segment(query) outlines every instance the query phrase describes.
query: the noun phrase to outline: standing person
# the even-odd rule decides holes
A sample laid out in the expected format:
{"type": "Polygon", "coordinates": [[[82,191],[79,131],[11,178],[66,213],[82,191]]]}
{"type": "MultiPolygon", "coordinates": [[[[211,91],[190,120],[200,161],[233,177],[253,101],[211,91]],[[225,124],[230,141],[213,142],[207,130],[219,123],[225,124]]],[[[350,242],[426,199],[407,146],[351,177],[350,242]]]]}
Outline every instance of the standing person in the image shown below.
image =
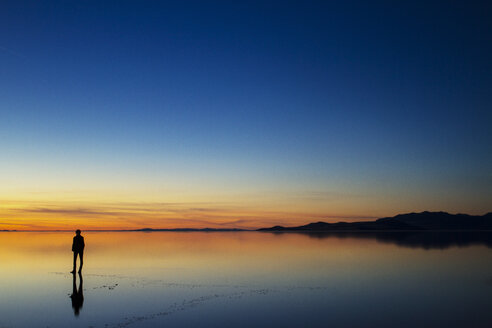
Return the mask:
{"type": "Polygon", "coordinates": [[[85,245],[84,240],[85,239],[81,236],[81,232],[80,230],[76,230],[76,235],[73,239],[72,249],[74,257],[73,258],[73,269],[70,273],[75,273],[76,269],[76,266],[77,254],[80,258],[80,266],[78,271],[80,274],[83,266],[83,253],[85,245]]]}

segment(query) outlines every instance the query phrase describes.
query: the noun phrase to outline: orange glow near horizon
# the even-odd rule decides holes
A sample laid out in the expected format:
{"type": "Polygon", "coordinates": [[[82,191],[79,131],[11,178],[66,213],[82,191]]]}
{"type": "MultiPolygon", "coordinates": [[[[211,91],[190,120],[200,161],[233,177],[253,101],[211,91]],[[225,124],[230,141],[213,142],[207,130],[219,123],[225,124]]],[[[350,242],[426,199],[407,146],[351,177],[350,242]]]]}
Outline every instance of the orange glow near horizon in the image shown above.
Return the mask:
{"type": "Polygon", "coordinates": [[[56,202],[41,199],[33,201],[27,200],[18,201],[14,200],[4,200],[0,202],[0,230],[72,230],[76,229],[91,230],[119,230],[149,228],[160,228],[164,229],[181,228],[230,228],[253,229],[278,225],[299,225],[321,220],[331,222],[361,220],[374,218],[370,216],[359,216],[355,213],[350,213],[334,210],[335,214],[331,214],[325,209],[301,202],[294,204],[285,204],[272,202],[268,204],[246,200],[242,202],[222,202],[200,201],[178,202],[100,202],[62,201],[56,202]]]}
{"type": "Polygon", "coordinates": [[[95,212],[82,207],[78,208],[64,209],[41,208],[24,210],[18,208],[7,210],[3,209],[1,213],[3,218],[0,224],[0,230],[72,230],[77,228],[87,230],[109,230],[151,228],[162,228],[166,229],[179,228],[230,228],[253,229],[281,224],[282,225],[295,225],[308,223],[315,220],[334,221],[348,220],[344,218],[331,218],[317,213],[286,212],[267,210],[261,210],[226,208],[217,209],[212,207],[192,208],[184,208],[175,205],[171,210],[164,210],[151,205],[146,210],[128,208],[116,211],[109,209],[105,209],[95,212]]]}
{"type": "Polygon", "coordinates": [[[145,192],[108,190],[60,192],[10,192],[6,190],[0,190],[0,230],[16,230],[20,231],[37,230],[126,230],[147,228],[162,229],[185,228],[227,228],[254,229],[276,225],[295,226],[321,221],[330,222],[372,220],[377,218],[410,212],[446,210],[450,212],[467,212],[471,214],[482,214],[478,206],[474,213],[457,208],[446,207],[437,201],[432,203],[410,202],[403,203],[397,198],[381,198],[331,192],[298,192],[290,194],[286,192],[241,193],[209,192],[198,191],[185,193],[161,192],[145,192]]]}

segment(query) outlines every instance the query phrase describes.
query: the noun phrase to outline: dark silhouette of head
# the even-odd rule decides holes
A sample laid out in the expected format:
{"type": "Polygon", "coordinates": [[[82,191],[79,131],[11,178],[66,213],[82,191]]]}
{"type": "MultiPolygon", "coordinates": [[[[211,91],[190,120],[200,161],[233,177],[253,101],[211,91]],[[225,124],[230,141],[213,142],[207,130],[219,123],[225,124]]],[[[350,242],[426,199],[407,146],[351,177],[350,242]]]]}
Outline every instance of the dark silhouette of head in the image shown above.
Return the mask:
{"type": "Polygon", "coordinates": [[[75,231],[76,235],[80,235],[81,234],[81,230],[78,229],[75,231]]]}

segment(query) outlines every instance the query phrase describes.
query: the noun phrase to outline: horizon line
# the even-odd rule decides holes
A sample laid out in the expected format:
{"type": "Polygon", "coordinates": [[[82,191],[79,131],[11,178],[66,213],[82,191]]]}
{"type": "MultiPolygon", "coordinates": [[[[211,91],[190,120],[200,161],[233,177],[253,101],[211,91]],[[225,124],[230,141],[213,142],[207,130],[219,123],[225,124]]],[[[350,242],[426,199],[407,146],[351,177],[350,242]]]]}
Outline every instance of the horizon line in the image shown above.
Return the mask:
{"type": "MultiPolygon", "coordinates": [[[[83,229],[83,231],[92,232],[150,232],[154,231],[157,232],[161,231],[163,232],[167,231],[172,232],[191,232],[195,231],[210,232],[214,231],[219,232],[250,231],[256,231],[260,229],[275,227],[282,227],[289,228],[288,226],[274,225],[275,226],[264,227],[266,226],[251,228],[242,228],[232,227],[228,228],[224,227],[216,228],[207,227],[201,228],[187,228],[183,227],[173,228],[155,228],[147,227],[128,229],[83,229]]],[[[420,212],[413,212],[401,213],[391,217],[385,217],[375,218],[372,220],[363,220],[353,221],[349,223],[364,222],[374,222],[380,219],[394,218],[401,215],[432,213],[443,213],[451,215],[478,216],[486,216],[492,214],[491,210],[482,215],[473,215],[462,213],[458,213],[452,214],[445,211],[426,211],[428,210],[420,212]]],[[[24,230],[14,229],[0,229],[0,232],[72,232],[78,229],[71,228],[73,229],[28,229],[24,230]]],[[[348,223],[345,221],[332,222],[318,221],[312,221],[304,224],[293,226],[293,228],[314,223],[328,223],[332,224],[341,223],[348,223]]]]}

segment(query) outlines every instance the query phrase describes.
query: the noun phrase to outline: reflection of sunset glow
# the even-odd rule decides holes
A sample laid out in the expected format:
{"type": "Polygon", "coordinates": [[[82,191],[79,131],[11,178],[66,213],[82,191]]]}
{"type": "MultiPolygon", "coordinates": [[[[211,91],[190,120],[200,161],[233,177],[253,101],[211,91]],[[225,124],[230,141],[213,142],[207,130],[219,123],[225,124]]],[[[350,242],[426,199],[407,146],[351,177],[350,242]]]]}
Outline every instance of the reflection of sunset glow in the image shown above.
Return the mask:
{"type": "MultiPolygon", "coordinates": [[[[152,233],[132,232],[119,233],[103,232],[83,232],[86,242],[86,270],[91,271],[103,269],[119,271],[127,269],[130,263],[141,270],[148,268],[150,274],[159,274],[160,270],[153,273],[156,268],[184,268],[208,271],[211,277],[217,274],[239,272],[253,276],[258,272],[273,271],[286,272],[289,268],[294,266],[313,274],[317,272],[317,267],[330,265],[330,261],[340,262],[354,254],[366,254],[371,257],[380,256],[378,252],[364,251],[368,244],[383,249],[389,247],[370,240],[330,238],[323,240],[296,234],[274,235],[268,233],[246,232],[232,233],[228,232],[218,233],[157,232],[152,233]]],[[[10,267],[19,270],[21,266],[26,269],[33,266],[39,270],[54,271],[70,268],[71,254],[70,250],[73,234],[69,232],[65,233],[3,232],[0,239],[0,258],[4,272],[10,267]]]]}
{"type": "MultiPolygon", "coordinates": [[[[220,294],[226,303],[216,303],[216,298],[204,305],[203,310],[219,308],[217,318],[223,318],[222,304],[234,307],[233,315],[249,316],[251,303],[260,306],[252,309],[259,312],[266,303],[268,313],[299,313],[299,309],[314,307],[312,311],[302,315],[300,326],[315,315],[322,315],[320,328],[326,324],[326,314],[338,304],[338,308],[333,313],[344,321],[354,313],[353,306],[357,309],[380,309],[373,322],[378,323],[381,317],[386,317],[389,304],[394,303],[397,295],[415,306],[402,306],[399,302],[394,308],[413,308],[422,301],[421,294],[432,298],[428,303],[420,306],[423,313],[449,295],[454,297],[455,307],[461,309],[464,289],[470,291],[464,298],[479,300],[482,308],[487,309],[489,297],[484,284],[489,277],[491,258],[490,247],[478,246],[428,249],[407,247],[349,234],[317,234],[242,232],[83,232],[86,243],[84,271],[85,317],[84,326],[94,326],[93,318],[102,326],[114,319],[114,308],[123,319],[137,309],[138,317],[161,311],[182,302],[220,294]],[[469,284],[473,288],[463,288],[463,283],[469,284]],[[244,298],[236,298],[239,292],[244,298]]],[[[1,319],[16,323],[27,317],[29,324],[14,326],[25,327],[37,326],[40,318],[62,318],[63,324],[42,323],[46,327],[68,327],[66,314],[71,314],[70,304],[72,257],[71,246],[73,232],[0,232],[0,261],[1,319]]],[[[449,302],[442,307],[446,322],[449,318],[449,302]]],[[[197,311],[201,323],[204,311],[197,311]]],[[[149,326],[166,326],[166,324],[152,324],[149,326]]],[[[469,315],[477,313],[474,307],[469,315]]],[[[405,311],[404,320],[409,318],[405,311]]],[[[183,313],[193,315],[194,311],[183,313]]],[[[351,323],[348,327],[359,326],[351,323]]]]}
{"type": "MultiPolygon", "coordinates": [[[[383,250],[390,246],[380,244],[373,240],[362,240],[350,238],[330,238],[321,240],[298,234],[273,235],[268,233],[246,232],[232,233],[228,232],[206,233],[155,232],[151,233],[133,232],[118,233],[104,232],[83,232],[86,242],[86,271],[104,268],[114,270],[125,270],[131,262],[133,267],[149,268],[149,272],[156,268],[174,267],[214,271],[241,272],[254,276],[255,271],[272,271],[287,272],[290,267],[295,267],[315,274],[319,267],[352,260],[355,253],[362,258],[384,257],[380,252],[374,252],[375,248],[383,250]],[[371,245],[371,251],[367,251],[367,245],[371,245]]],[[[0,259],[4,268],[35,267],[39,270],[55,271],[70,268],[72,233],[2,232],[0,240],[0,259]]]]}
{"type": "MultiPolygon", "coordinates": [[[[196,232],[155,232],[151,233],[135,232],[114,233],[110,232],[82,232],[86,242],[85,263],[87,272],[105,271],[110,272],[123,272],[136,267],[148,274],[158,276],[162,274],[162,269],[178,268],[192,274],[198,271],[205,272],[208,280],[221,275],[238,274],[253,277],[260,272],[268,272],[273,277],[288,279],[290,268],[295,267],[298,275],[301,270],[306,276],[329,273],[334,276],[347,276],[362,269],[379,270],[384,266],[391,270],[414,270],[408,266],[408,257],[417,257],[428,265],[434,265],[437,255],[441,266],[447,263],[452,267],[457,254],[467,250],[458,248],[448,249],[446,253],[425,251],[408,248],[395,248],[392,244],[381,243],[373,239],[362,239],[337,235],[326,238],[318,238],[307,235],[294,233],[276,234],[253,232],[216,232],[212,233],[196,232]]],[[[0,275],[13,275],[21,269],[33,269],[50,272],[67,271],[71,268],[71,244],[74,233],[28,232],[0,232],[0,260],[2,264],[0,275]]],[[[486,247],[477,249],[475,260],[480,262],[480,256],[491,255],[486,247]]],[[[166,271],[166,275],[172,275],[174,271],[166,271]]]]}

